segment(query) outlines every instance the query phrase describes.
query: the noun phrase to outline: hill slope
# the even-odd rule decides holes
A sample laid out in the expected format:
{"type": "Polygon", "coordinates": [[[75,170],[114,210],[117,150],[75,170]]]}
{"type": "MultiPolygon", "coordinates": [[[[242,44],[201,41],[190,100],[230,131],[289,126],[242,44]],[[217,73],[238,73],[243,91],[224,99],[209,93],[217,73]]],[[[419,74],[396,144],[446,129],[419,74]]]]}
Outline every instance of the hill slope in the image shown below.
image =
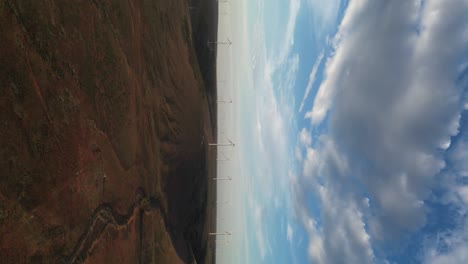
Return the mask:
{"type": "Polygon", "coordinates": [[[207,80],[209,60],[214,60],[214,50],[201,68],[195,47],[204,41],[192,37],[192,23],[187,3],[183,0],[165,1],[140,0],[68,1],[58,0],[36,1],[0,1],[0,65],[0,145],[0,253],[3,263],[61,263],[65,261],[79,263],[168,263],[199,261],[208,262],[207,230],[210,224],[208,201],[214,195],[207,178],[215,172],[213,161],[216,154],[207,148],[207,141],[214,138],[215,80],[207,80]]]}

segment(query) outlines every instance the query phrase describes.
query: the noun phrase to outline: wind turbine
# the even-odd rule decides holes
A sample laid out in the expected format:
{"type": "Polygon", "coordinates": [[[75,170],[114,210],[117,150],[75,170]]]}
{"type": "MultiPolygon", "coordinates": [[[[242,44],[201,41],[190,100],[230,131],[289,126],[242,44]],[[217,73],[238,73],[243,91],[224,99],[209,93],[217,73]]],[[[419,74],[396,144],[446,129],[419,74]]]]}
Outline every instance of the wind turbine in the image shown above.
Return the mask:
{"type": "Polygon", "coordinates": [[[217,161],[230,161],[230,159],[223,153],[220,154],[224,156],[224,159],[221,159],[217,158],[217,161]]]}
{"type": "Polygon", "coordinates": [[[235,145],[232,141],[227,138],[226,138],[229,143],[209,143],[209,146],[230,146],[234,147],[235,145]]]}
{"type": "Polygon", "coordinates": [[[228,37],[226,41],[222,41],[208,42],[210,44],[224,45],[231,46],[232,43],[228,37]]]}
{"type": "Polygon", "coordinates": [[[215,242],[216,242],[223,245],[227,247],[228,246],[229,246],[231,241],[228,239],[216,239],[215,242]]]}
{"type": "Polygon", "coordinates": [[[226,80],[217,80],[218,86],[221,82],[224,86],[226,84],[226,80]]]}
{"type": "Polygon", "coordinates": [[[224,232],[217,232],[209,233],[210,236],[231,236],[232,234],[230,232],[226,231],[224,232]]]}
{"type": "Polygon", "coordinates": [[[221,103],[231,103],[231,105],[233,101],[232,100],[232,99],[228,100],[219,100],[216,102],[221,103]]]}
{"type": "Polygon", "coordinates": [[[217,177],[212,179],[216,181],[219,180],[227,180],[231,181],[232,179],[232,178],[228,176],[226,177],[217,177]]]}

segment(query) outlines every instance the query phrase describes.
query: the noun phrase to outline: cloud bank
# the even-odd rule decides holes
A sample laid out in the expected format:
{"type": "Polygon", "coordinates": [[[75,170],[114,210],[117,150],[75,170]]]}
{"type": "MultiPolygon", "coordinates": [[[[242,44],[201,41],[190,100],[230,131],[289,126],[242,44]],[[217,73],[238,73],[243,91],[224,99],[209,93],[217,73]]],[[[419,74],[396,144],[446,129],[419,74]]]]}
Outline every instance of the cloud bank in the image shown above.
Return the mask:
{"type": "MultiPolygon", "coordinates": [[[[248,89],[244,89],[242,97],[242,137],[238,148],[242,154],[242,167],[246,175],[247,206],[245,207],[246,223],[252,230],[248,231],[246,236],[250,239],[252,252],[249,258],[252,263],[272,263],[280,261],[282,255],[284,260],[289,252],[283,252],[284,248],[291,244],[287,240],[293,240],[294,232],[291,226],[278,228],[281,224],[286,222],[287,215],[283,214],[290,198],[287,192],[287,175],[290,164],[290,134],[296,135],[297,131],[293,123],[294,106],[293,91],[300,62],[300,57],[296,52],[292,52],[297,18],[301,1],[295,0],[289,2],[288,10],[280,10],[286,14],[284,21],[286,25],[284,32],[274,32],[281,33],[282,41],[273,45],[275,52],[270,55],[267,51],[267,44],[271,43],[267,36],[260,30],[247,46],[255,48],[250,59],[252,63],[252,73],[253,85],[248,89]],[[276,239],[278,235],[285,238],[283,242],[276,239]]],[[[253,19],[257,28],[264,28],[264,19],[261,14],[253,19]]]]}
{"type": "MultiPolygon", "coordinates": [[[[460,130],[460,119],[464,109],[464,89],[457,84],[460,65],[464,62],[460,55],[466,54],[468,45],[468,1],[462,0],[437,1],[433,0],[420,1],[350,0],[334,40],[334,54],[326,60],[323,80],[316,95],[312,109],[306,113],[306,118],[310,118],[312,127],[326,126],[328,133],[319,137],[315,145],[301,144],[306,154],[302,162],[301,184],[291,184],[296,196],[296,214],[309,235],[309,257],[315,263],[374,263],[385,260],[382,251],[391,241],[398,241],[406,232],[416,232],[425,226],[430,208],[426,203],[437,184],[436,177],[447,167],[446,154],[460,130]],[[312,215],[306,197],[311,194],[320,206],[320,215],[312,215]]],[[[460,258],[466,258],[462,249],[452,251],[460,258]]],[[[432,263],[443,263],[444,257],[434,250],[434,257],[440,256],[441,260],[432,263]]],[[[464,197],[466,189],[459,189],[460,197],[464,197]]],[[[467,163],[466,156],[460,156],[467,163]]]]}

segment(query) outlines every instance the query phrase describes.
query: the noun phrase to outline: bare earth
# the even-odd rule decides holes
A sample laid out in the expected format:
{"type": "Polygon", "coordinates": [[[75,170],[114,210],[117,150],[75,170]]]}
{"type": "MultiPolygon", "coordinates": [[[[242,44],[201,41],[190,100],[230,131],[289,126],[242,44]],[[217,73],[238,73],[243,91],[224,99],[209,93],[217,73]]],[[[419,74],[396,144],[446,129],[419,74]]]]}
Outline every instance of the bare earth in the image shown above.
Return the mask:
{"type": "Polygon", "coordinates": [[[216,191],[214,183],[216,152],[207,145],[216,134],[215,48],[205,44],[216,37],[216,1],[199,0],[189,4],[186,0],[73,0],[16,1],[0,0],[0,257],[2,263],[194,263],[214,263],[214,245],[208,241],[208,232],[214,225],[215,212],[212,206],[216,191]],[[190,11],[189,5],[200,6],[196,11],[190,11]]]}

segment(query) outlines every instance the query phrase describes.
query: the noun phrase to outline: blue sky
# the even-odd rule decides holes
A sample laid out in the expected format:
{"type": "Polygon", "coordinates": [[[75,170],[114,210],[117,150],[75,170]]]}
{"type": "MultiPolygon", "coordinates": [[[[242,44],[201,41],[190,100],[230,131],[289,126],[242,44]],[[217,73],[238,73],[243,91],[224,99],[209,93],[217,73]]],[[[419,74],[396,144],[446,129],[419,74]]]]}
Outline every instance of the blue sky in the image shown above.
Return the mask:
{"type": "Polygon", "coordinates": [[[231,157],[232,163],[218,165],[218,175],[233,175],[233,182],[218,184],[218,200],[230,200],[228,206],[218,209],[218,231],[231,231],[230,244],[218,252],[218,263],[468,263],[468,130],[468,92],[468,0],[397,0],[393,1],[375,0],[290,0],[252,1],[244,0],[219,5],[230,14],[220,17],[219,39],[231,38],[232,47],[220,47],[218,51],[218,79],[226,81],[218,89],[218,97],[233,99],[233,105],[219,105],[219,140],[232,139],[238,143],[234,149],[220,149],[218,153],[231,157]]]}

